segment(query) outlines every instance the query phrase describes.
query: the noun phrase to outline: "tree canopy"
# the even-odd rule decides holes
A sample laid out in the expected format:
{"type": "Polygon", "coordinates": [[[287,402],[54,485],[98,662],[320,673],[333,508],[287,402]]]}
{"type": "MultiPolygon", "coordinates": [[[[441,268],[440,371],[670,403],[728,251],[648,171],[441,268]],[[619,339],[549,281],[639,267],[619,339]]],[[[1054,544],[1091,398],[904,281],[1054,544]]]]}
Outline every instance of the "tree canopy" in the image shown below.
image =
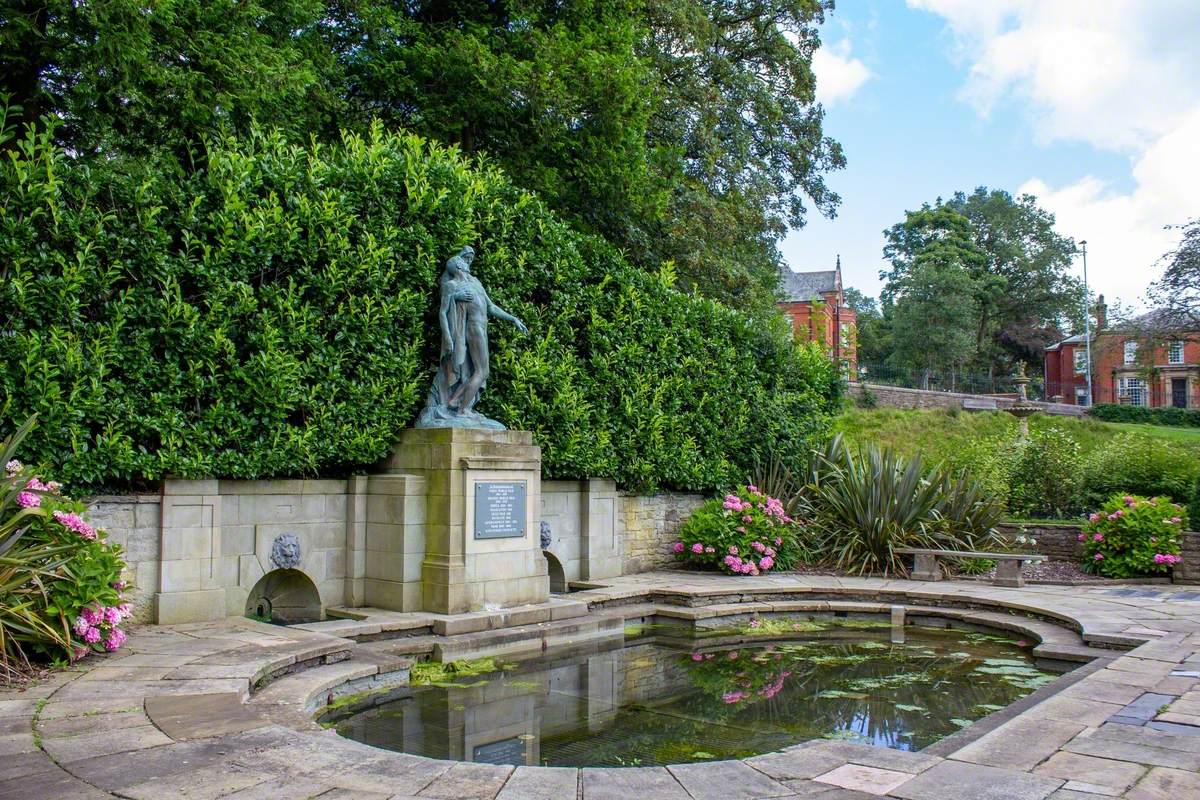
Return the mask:
{"type": "Polygon", "coordinates": [[[47,113],[62,117],[56,141],[76,158],[160,157],[184,173],[202,166],[206,140],[247,133],[253,125],[280,130],[293,143],[336,143],[342,130],[365,133],[375,118],[495,162],[576,226],[603,236],[649,272],[671,261],[680,286],[749,310],[769,307],[775,288],[779,241],[787,226],[801,226],[811,209],[831,216],[839,203],[823,176],[845,164],[839,145],[824,134],[811,62],[829,0],[507,0],[245,0],[105,0],[15,0],[0,10],[0,89],[30,122],[47,113]]]}
{"type": "MultiPolygon", "coordinates": [[[[891,318],[894,344],[891,360],[901,365],[932,369],[922,350],[949,347],[951,342],[920,344],[920,336],[907,343],[909,337],[902,329],[907,320],[942,319],[923,315],[937,312],[926,292],[942,291],[942,302],[955,309],[945,311],[943,323],[954,326],[971,325],[969,343],[958,328],[949,336],[954,346],[938,358],[950,359],[957,367],[994,375],[1008,373],[1017,360],[1038,361],[1043,348],[1082,323],[1082,287],[1069,273],[1075,242],[1055,232],[1053,215],[1040,208],[1029,194],[1014,199],[1008,192],[980,187],[970,194],[959,192],[950,199],[907,212],[904,220],[885,231],[884,256],[892,265],[879,276],[886,281],[882,296],[885,317],[891,318]],[[967,292],[965,297],[952,296],[951,292],[967,292]],[[917,300],[917,310],[904,308],[917,300]]],[[[927,322],[921,325],[922,333],[933,327],[927,322]]]]}
{"type": "Polygon", "coordinates": [[[1164,255],[1161,261],[1166,265],[1162,277],[1151,286],[1150,295],[1159,311],[1155,316],[1159,334],[1179,338],[1194,338],[1200,329],[1200,218],[1195,218],[1175,228],[1180,231],[1180,238],[1176,247],[1164,255]]]}

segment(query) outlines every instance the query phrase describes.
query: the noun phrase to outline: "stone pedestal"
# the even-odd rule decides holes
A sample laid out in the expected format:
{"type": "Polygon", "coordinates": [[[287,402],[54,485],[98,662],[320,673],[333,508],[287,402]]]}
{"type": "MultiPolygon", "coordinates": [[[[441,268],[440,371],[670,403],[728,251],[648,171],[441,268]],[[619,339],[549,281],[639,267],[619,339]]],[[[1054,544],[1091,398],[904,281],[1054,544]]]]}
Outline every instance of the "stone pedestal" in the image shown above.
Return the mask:
{"type": "Polygon", "coordinates": [[[539,522],[541,514],[540,453],[529,432],[451,429],[406,429],[385,466],[388,476],[413,476],[424,483],[424,557],[420,568],[421,610],[439,613],[464,613],[493,605],[501,607],[543,602],[549,599],[549,578],[539,539],[539,522]]]}
{"type": "Polygon", "coordinates": [[[222,499],[219,494],[218,481],[184,481],[168,480],[164,482],[161,506],[159,589],[155,596],[155,620],[161,624],[217,620],[226,616],[225,588],[222,582],[222,499]]]}

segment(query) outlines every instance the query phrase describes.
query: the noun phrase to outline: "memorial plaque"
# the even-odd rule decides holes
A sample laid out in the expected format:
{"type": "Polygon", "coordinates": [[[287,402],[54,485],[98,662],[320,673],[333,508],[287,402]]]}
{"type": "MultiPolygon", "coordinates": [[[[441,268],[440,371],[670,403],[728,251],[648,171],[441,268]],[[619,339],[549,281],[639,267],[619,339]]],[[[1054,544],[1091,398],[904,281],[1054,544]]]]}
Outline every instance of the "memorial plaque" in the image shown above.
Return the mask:
{"type": "Polygon", "coordinates": [[[524,537],[526,532],[526,485],[524,481],[497,482],[489,481],[475,483],[474,538],[478,540],[524,537]]]}
{"type": "Polygon", "coordinates": [[[519,736],[507,739],[473,747],[472,761],[478,763],[521,766],[526,765],[526,744],[519,736]]]}

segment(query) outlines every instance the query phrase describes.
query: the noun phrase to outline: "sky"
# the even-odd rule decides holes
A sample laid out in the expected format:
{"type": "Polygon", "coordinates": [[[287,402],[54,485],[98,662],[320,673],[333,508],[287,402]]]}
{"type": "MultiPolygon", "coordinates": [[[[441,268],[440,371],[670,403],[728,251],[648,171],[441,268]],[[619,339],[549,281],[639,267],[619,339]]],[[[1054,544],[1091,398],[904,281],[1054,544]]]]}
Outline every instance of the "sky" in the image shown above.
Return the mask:
{"type": "Polygon", "coordinates": [[[828,184],[843,200],[833,221],[811,211],[806,227],[789,233],[781,248],[786,262],[797,271],[831,269],[840,253],[845,285],[878,296],[884,231],[923,203],[981,186],[1032,195],[1057,218],[1056,230],[1065,236],[1087,241],[1089,289],[1131,308],[1143,307],[1146,288],[1162,271],[1161,256],[1178,242],[1179,232],[1165,229],[1200,214],[1200,0],[840,0],[822,28],[823,45],[814,58],[818,97],[826,109],[825,132],[843,145],[848,167],[827,175],[828,184]]]}

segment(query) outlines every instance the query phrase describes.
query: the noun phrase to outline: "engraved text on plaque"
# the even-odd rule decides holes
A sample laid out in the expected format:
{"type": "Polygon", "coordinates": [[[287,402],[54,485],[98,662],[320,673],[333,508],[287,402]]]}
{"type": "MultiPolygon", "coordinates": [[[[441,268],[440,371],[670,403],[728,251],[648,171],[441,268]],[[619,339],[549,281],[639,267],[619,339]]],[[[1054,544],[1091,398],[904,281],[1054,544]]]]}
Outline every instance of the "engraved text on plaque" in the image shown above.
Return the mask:
{"type": "Polygon", "coordinates": [[[474,527],[474,536],[475,540],[524,537],[526,532],[526,485],[524,481],[501,482],[481,481],[475,484],[474,527]]]}

